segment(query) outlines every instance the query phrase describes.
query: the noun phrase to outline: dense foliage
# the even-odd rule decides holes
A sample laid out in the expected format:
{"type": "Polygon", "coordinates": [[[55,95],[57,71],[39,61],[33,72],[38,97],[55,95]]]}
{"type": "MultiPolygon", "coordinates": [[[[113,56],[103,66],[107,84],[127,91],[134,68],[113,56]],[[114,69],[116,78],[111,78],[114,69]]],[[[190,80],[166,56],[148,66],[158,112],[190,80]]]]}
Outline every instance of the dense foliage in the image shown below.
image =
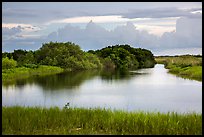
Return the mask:
{"type": "Polygon", "coordinates": [[[138,48],[134,48],[127,45],[123,45],[109,46],[99,50],[95,51],[91,50],[87,52],[81,50],[79,46],[73,43],[69,42],[63,43],[54,42],[44,43],[41,48],[35,51],[16,50],[12,53],[2,53],[2,58],[8,57],[9,59],[13,58],[17,63],[18,67],[22,66],[32,68],[38,67],[38,65],[42,65],[57,66],[65,69],[72,70],[84,70],[100,68],[108,68],[129,69],[146,68],[150,67],[154,67],[155,62],[153,54],[149,50],[138,48]]]}
{"type": "Polygon", "coordinates": [[[79,46],[74,44],[74,43],[69,42],[65,43],[49,42],[51,43],[46,43],[42,45],[42,47],[38,50],[34,51],[16,50],[15,49],[13,53],[2,53],[2,58],[9,57],[7,58],[12,58],[17,61],[18,65],[18,67],[24,66],[25,67],[30,67],[28,68],[36,67],[36,65],[43,65],[56,66],[70,70],[83,70],[90,69],[101,68],[102,66],[99,59],[96,55],[82,51],[79,46]]]}
{"type": "Polygon", "coordinates": [[[116,45],[114,46],[109,46],[104,48],[100,50],[92,51],[94,50],[87,51],[89,52],[98,55],[99,57],[104,59],[103,62],[104,66],[109,67],[115,67],[124,69],[129,68],[145,68],[154,67],[155,63],[154,57],[152,53],[148,50],[139,48],[135,48],[131,47],[128,45],[116,45]]]}
{"type": "Polygon", "coordinates": [[[43,45],[40,49],[36,51],[36,62],[40,64],[55,66],[57,66],[68,69],[75,70],[79,70],[96,68],[100,68],[101,66],[101,64],[99,60],[96,55],[90,54],[85,52],[81,50],[79,46],[74,44],[74,43],[69,42],[65,43],[55,43],[51,42],[49,43],[43,44],[43,45]]]}

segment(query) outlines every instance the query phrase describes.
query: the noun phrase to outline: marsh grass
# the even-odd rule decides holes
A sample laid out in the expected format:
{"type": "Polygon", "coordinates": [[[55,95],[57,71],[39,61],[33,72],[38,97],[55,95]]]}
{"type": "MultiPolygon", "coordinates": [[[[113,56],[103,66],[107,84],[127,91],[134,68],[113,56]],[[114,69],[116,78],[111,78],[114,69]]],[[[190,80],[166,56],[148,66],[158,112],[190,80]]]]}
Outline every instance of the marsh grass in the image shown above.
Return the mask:
{"type": "Polygon", "coordinates": [[[195,80],[202,81],[202,57],[196,57],[188,55],[182,55],[184,56],[164,57],[156,57],[155,59],[158,64],[164,64],[165,66],[165,68],[169,69],[169,72],[176,75],[184,78],[193,79],[195,80]]]}
{"type": "Polygon", "coordinates": [[[153,135],[151,134],[160,135],[190,135],[202,134],[202,114],[198,114],[194,113],[186,114],[169,113],[165,114],[161,113],[131,112],[126,112],[117,110],[113,110],[97,108],[90,109],[78,108],[60,109],[57,107],[50,108],[30,107],[24,107],[15,106],[11,107],[2,107],[2,134],[18,134],[16,135],[25,134],[89,134],[109,134],[120,135],[125,134],[144,135],[153,135]]]}
{"type": "Polygon", "coordinates": [[[47,75],[54,74],[58,73],[63,72],[63,69],[59,67],[53,66],[40,65],[38,68],[31,68],[23,67],[19,67],[8,69],[2,69],[2,82],[5,83],[11,83],[13,81],[17,79],[20,79],[27,78],[34,75],[38,75],[42,76],[47,75]]]}

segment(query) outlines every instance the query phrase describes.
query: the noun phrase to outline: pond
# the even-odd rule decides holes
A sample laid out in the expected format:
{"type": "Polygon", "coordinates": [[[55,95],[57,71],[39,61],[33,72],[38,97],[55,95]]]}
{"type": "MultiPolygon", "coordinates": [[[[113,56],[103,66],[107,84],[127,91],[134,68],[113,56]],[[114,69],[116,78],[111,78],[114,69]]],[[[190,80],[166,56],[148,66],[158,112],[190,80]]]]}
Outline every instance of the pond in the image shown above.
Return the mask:
{"type": "Polygon", "coordinates": [[[47,108],[56,106],[63,108],[66,103],[69,102],[71,107],[97,108],[96,107],[111,109],[114,110],[134,111],[157,112],[165,113],[170,112],[187,113],[191,112],[202,113],[202,82],[186,79],[184,79],[168,73],[168,71],[162,64],[158,64],[153,68],[141,69],[133,71],[118,71],[114,72],[110,71],[93,71],[73,72],[69,72],[53,75],[40,77],[38,76],[22,80],[15,81],[12,85],[2,85],[2,106],[12,106],[16,105],[25,106],[36,106],[47,107],[47,108]]]}

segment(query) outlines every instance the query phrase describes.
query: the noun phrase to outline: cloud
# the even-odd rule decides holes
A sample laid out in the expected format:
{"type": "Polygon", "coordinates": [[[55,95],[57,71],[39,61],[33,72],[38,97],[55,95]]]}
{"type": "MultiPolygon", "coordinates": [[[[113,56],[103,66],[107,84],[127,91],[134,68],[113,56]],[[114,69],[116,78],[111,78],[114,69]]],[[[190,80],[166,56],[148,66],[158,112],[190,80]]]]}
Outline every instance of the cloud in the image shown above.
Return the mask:
{"type": "Polygon", "coordinates": [[[8,24],[2,23],[2,31],[3,37],[2,37],[5,42],[5,40],[18,39],[23,39],[27,37],[38,37],[41,35],[33,34],[34,31],[34,33],[39,31],[40,29],[39,27],[33,26],[29,24],[8,24]]]}
{"type": "Polygon", "coordinates": [[[11,28],[6,27],[2,27],[2,32],[4,36],[7,35],[14,35],[18,33],[22,32],[22,28],[19,26],[11,28]]]}
{"type": "Polygon", "coordinates": [[[113,16],[86,16],[78,17],[68,18],[60,20],[56,20],[50,21],[46,23],[48,25],[54,23],[86,23],[90,21],[91,20],[92,20],[96,23],[101,23],[116,22],[124,22],[128,20],[128,19],[121,18],[121,16],[117,16],[115,15],[113,16]]]}
{"type": "Polygon", "coordinates": [[[2,23],[2,51],[6,51],[10,52],[14,50],[15,49],[35,50],[40,47],[43,41],[43,37],[36,34],[34,33],[39,30],[41,29],[39,27],[33,26],[29,24],[6,24],[2,23]]]}
{"type": "Polygon", "coordinates": [[[139,30],[133,23],[129,22],[125,25],[118,26],[112,30],[108,30],[93,22],[88,23],[85,28],[82,28],[68,24],[64,27],[60,28],[56,31],[51,33],[47,36],[43,38],[11,39],[3,42],[3,51],[8,50],[22,48],[28,50],[35,50],[39,49],[42,45],[42,43],[53,41],[64,42],[70,41],[75,43],[79,45],[83,50],[87,50],[94,49],[92,50],[100,49],[107,46],[111,45],[122,44],[128,44],[134,47],[139,48],[143,48],[151,50],[156,53],[162,53],[162,50],[166,52],[172,50],[180,49],[180,50],[189,48],[191,49],[202,48],[202,18],[192,18],[182,17],[176,21],[176,30],[171,32],[164,33],[161,37],[151,34],[147,31],[143,30],[143,31],[139,30]]]}
{"type": "MultiPolygon", "coordinates": [[[[69,18],[77,17],[92,16],[124,16],[124,18],[149,18],[147,17],[157,18],[175,16],[190,16],[192,11],[202,11],[202,2],[188,2],[190,3],[185,2],[181,3],[177,2],[159,2],[161,3],[153,2],[144,3],[140,2],[84,2],[44,2],[21,2],[23,3],[15,2],[3,2],[2,7],[2,22],[7,23],[22,23],[35,24],[33,23],[40,24],[45,23],[54,20],[63,20],[69,18]],[[184,7],[186,9],[180,9],[184,7]],[[172,6],[175,7],[176,8],[172,8],[172,6]]],[[[193,14],[192,14],[192,16],[198,16],[193,14]]]]}
{"type": "Polygon", "coordinates": [[[184,37],[192,37],[196,39],[196,37],[200,39],[202,36],[202,18],[187,18],[181,17],[183,18],[178,19],[176,23],[176,33],[179,37],[183,36],[184,37]]]}
{"type": "Polygon", "coordinates": [[[202,18],[187,18],[183,17],[178,19],[176,23],[176,31],[168,32],[164,33],[161,37],[156,36],[145,31],[140,31],[130,22],[125,25],[116,27],[113,31],[109,31],[96,24],[92,22],[88,23],[85,29],[81,29],[78,27],[74,27],[70,25],[58,30],[58,31],[51,34],[48,37],[49,40],[62,41],[72,41],[78,43],[84,49],[97,49],[101,48],[105,46],[117,44],[129,44],[136,47],[140,46],[145,48],[154,49],[160,49],[185,48],[198,48],[202,47],[202,18]]]}
{"type": "Polygon", "coordinates": [[[65,42],[70,41],[80,45],[83,50],[95,49],[99,49],[109,45],[122,44],[129,44],[135,47],[147,48],[154,51],[183,48],[202,48],[202,2],[189,3],[185,2],[181,3],[176,2],[152,3],[133,2],[123,3],[118,2],[108,3],[103,2],[87,3],[74,2],[60,3],[45,2],[40,3],[24,2],[26,3],[4,2],[2,4],[2,39],[3,51],[10,51],[21,48],[28,50],[35,50],[41,47],[42,43],[53,41],[65,42]],[[94,21],[89,23],[85,28],[80,28],[69,24],[64,27],[62,26],[66,23],[74,23],[74,25],[79,25],[79,23],[86,23],[90,20],[94,21]],[[101,27],[103,23],[111,29],[109,30],[101,27]],[[111,22],[115,27],[110,27],[111,22]],[[167,32],[162,35],[163,31],[169,31],[167,32]],[[155,34],[161,34],[159,36],[153,35],[155,34]],[[124,23],[130,21],[128,24],[124,23]],[[58,29],[59,26],[63,28],[58,29]]]}
{"type": "Polygon", "coordinates": [[[97,24],[92,22],[88,23],[85,29],[82,29],[78,27],[74,27],[70,25],[68,25],[49,35],[47,40],[64,41],[72,41],[80,45],[83,49],[87,50],[92,49],[99,49],[109,45],[122,44],[129,44],[135,47],[147,48],[155,52],[159,51],[161,53],[162,50],[168,51],[172,50],[177,51],[175,50],[181,51],[188,48],[194,49],[198,48],[202,48],[202,18],[193,18],[181,17],[176,22],[176,30],[171,32],[166,32],[160,37],[153,35],[146,31],[141,31],[136,28],[130,21],[125,25],[119,26],[111,31],[109,31],[97,24]]]}
{"type": "Polygon", "coordinates": [[[2,22],[7,23],[17,23],[36,24],[40,24],[54,21],[58,21],[58,20],[63,22],[65,20],[69,18],[77,18],[87,16],[95,16],[102,15],[100,16],[107,15],[111,15],[105,12],[107,11],[105,11],[101,14],[97,11],[101,9],[96,9],[92,7],[89,8],[91,9],[83,8],[81,10],[80,6],[75,9],[68,2],[63,5],[59,3],[54,4],[52,3],[33,3],[31,6],[30,2],[26,3],[21,3],[22,7],[16,4],[16,7],[8,8],[6,7],[11,3],[6,3],[6,5],[7,6],[3,5],[2,16],[2,22]],[[44,5],[44,7],[41,6],[44,5]]]}
{"type": "Polygon", "coordinates": [[[202,10],[202,8],[195,8],[189,9],[183,10],[185,9],[179,9],[175,7],[169,7],[167,8],[160,8],[144,9],[137,9],[129,10],[129,12],[123,13],[122,12],[122,17],[125,18],[130,18],[128,19],[137,18],[161,18],[178,17],[191,17],[191,18],[193,17],[198,18],[202,16],[202,14],[198,14],[192,13],[191,12],[199,10],[202,10]]]}
{"type": "Polygon", "coordinates": [[[202,18],[187,18],[181,17],[183,18],[178,19],[176,23],[176,31],[174,32],[167,32],[163,34],[160,40],[160,46],[161,49],[174,48],[202,48],[202,18]]]}
{"type": "Polygon", "coordinates": [[[92,49],[99,49],[109,45],[122,44],[128,44],[132,45],[136,47],[140,46],[145,45],[148,47],[152,47],[157,44],[157,36],[150,34],[146,31],[141,31],[137,30],[133,24],[129,22],[125,25],[116,27],[114,30],[110,31],[107,30],[95,23],[91,22],[89,22],[86,27],[85,29],[81,29],[81,28],[68,25],[61,29],[60,29],[56,32],[51,33],[48,37],[47,41],[51,40],[56,41],[71,41],[76,43],[80,45],[83,49],[87,50],[92,49]]]}

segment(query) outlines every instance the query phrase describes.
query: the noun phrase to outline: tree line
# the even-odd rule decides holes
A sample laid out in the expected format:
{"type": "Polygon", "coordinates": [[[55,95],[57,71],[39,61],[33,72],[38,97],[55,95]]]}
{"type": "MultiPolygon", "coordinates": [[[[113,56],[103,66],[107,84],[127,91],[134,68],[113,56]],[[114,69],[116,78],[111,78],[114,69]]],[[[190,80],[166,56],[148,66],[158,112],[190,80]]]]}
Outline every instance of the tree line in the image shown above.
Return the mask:
{"type": "Polygon", "coordinates": [[[129,69],[145,68],[149,68],[154,67],[155,63],[154,57],[150,50],[138,48],[134,48],[129,45],[125,44],[127,45],[121,45],[109,46],[95,51],[91,50],[87,51],[96,55],[100,58],[102,58],[102,61],[105,67],[114,67],[124,69],[128,68],[129,69]]]}
{"type": "Polygon", "coordinates": [[[150,50],[138,48],[134,48],[129,45],[120,45],[110,46],[103,48],[99,50],[90,50],[86,52],[81,50],[80,46],[75,44],[71,42],[59,43],[61,42],[51,42],[47,43],[43,43],[41,48],[35,51],[28,51],[20,49],[12,51],[11,53],[5,52],[2,53],[2,68],[22,67],[20,66],[36,68],[40,65],[44,65],[57,66],[65,69],[74,70],[80,70],[97,69],[102,68],[111,69],[109,68],[116,69],[130,69],[145,68],[154,67],[155,63],[154,57],[150,50]]]}

